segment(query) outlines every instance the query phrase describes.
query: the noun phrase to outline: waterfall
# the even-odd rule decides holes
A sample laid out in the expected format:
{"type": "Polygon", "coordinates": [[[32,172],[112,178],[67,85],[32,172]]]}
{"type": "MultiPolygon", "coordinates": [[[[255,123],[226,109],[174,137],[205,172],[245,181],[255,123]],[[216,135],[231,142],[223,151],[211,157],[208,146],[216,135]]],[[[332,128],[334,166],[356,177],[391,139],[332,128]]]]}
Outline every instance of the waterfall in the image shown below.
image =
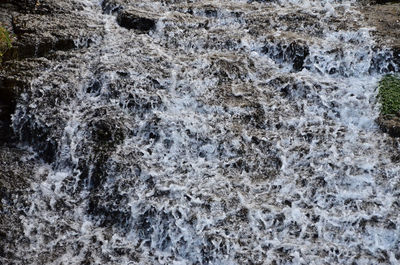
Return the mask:
{"type": "Polygon", "coordinates": [[[376,264],[396,264],[400,262],[399,173],[397,141],[380,131],[375,121],[379,114],[376,86],[383,74],[398,71],[390,50],[376,50],[370,27],[365,24],[358,2],[352,0],[192,1],[68,0],[61,8],[73,10],[77,23],[81,17],[91,19],[74,40],[75,49],[56,52],[53,56],[40,59],[40,70],[18,98],[11,124],[20,148],[27,151],[25,161],[35,158],[27,191],[8,202],[18,210],[13,213],[20,222],[21,234],[4,245],[14,253],[4,264],[376,264]]]}

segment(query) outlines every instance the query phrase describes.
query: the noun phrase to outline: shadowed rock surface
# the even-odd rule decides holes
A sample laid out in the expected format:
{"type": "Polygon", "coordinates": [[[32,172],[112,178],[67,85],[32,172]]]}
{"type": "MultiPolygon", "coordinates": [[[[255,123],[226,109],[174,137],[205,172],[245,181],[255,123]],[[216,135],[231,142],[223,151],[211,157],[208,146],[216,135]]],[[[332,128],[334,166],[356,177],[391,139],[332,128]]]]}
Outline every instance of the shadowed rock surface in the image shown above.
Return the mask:
{"type": "Polygon", "coordinates": [[[133,29],[138,30],[143,32],[147,32],[155,28],[155,24],[156,24],[155,20],[148,18],[142,17],[137,14],[127,11],[120,11],[117,17],[117,21],[119,25],[128,29],[133,29]]]}

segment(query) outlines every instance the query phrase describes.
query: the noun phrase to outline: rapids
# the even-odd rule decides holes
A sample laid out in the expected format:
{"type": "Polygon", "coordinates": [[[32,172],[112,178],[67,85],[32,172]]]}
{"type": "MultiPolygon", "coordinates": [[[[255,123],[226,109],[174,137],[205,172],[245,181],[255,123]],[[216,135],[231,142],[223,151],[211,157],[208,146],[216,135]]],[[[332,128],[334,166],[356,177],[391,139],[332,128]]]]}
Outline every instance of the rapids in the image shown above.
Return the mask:
{"type": "Polygon", "coordinates": [[[204,1],[130,1],[70,0],[81,7],[76,12],[91,19],[93,35],[84,34],[74,42],[83,49],[61,52],[47,62],[40,75],[21,96],[12,119],[13,130],[20,139],[21,146],[44,161],[35,168],[29,192],[14,199],[24,233],[13,242],[15,260],[7,260],[5,264],[394,264],[400,263],[400,171],[397,142],[381,132],[375,122],[379,114],[376,85],[383,73],[400,70],[390,61],[390,50],[374,51],[374,41],[354,0],[204,1]],[[154,19],[155,27],[145,32],[125,29],[116,22],[121,9],[154,19]]]}

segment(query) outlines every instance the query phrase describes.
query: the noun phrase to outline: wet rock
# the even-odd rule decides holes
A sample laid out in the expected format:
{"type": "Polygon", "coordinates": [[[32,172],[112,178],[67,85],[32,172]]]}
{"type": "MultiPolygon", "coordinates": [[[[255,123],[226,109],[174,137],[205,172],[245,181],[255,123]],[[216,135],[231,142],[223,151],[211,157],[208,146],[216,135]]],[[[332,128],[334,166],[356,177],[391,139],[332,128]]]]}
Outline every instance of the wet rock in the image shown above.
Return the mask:
{"type": "Polygon", "coordinates": [[[384,47],[374,47],[369,70],[369,73],[382,73],[399,72],[400,70],[400,57],[399,48],[395,47],[386,47],[382,46],[384,47]]]}
{"type": "Polygon", "coordinates": [[[12,142],[13,134],[11,127],[11,117],[15,110],[17,99],[19,95],[24,88],[27,84],[22,80],[15,77],[5,76],[0,73],[0,144],[8,144],[12,142]]]}
{"type": "Polygon", "coordinates": [[[272,59],[279,63],[284,62],[292,64],[293,70],[296,71],[301,71],[304,67],[304,60],[310,55],[308,46],[306,44],[299,41],[293,41],[288,44],[281,42],[276,43],[272,42],[267,44],[262,48],[262,52],[268,55],[272,59]]]}
{"type": "Polygon", "coordinates": [[[211,9],[207,9],[203,12],[205,12],[206,17],[215,18],[217,17],[218,13],[218,11],[216,10],[211,9]]]}
{"type": "Polygon", "coordinates": [[[14,34],[13,47],[4,57],[4,61],[34,57],[38,57],[45,56],[52,52],[61,50],[64,51],[87,46],[91,38],[95,35],[96,29],[85,26],[91,24],[89,18],[80,15],[74,11],[82,8],[82,4],[70,2],[62,3],[53,0],[39,1],[31,1],[5,1],[8,3],[0,3],[0,13],[1,15],[0,22],[4,25],[14,34]],[[87,28],[87,30],[82,29],[87,28]]]}
{"type": "Polygon", "coordinates": [[[379,47],[375,47],[373,50],[373,57],[372,55],[369,71],[369,73],[385,73],[392,72],[395,70],[395,66],[392,61],[392,55],[390,50],[388,49],[383,49],[379,47]]]}
{"type": "MultiPolygon", "coordinates": [[[[16,102],[21,100],[20,95],[25,92],[26,94],[32,93],[31,88],[30,80],[38,76],[42,70],[46,68],[46,60],[36,59],[28,61],[18,61],[5,63],[0,71],[0,88],[1,100],[3,107],[2,121],[9,133],[6,137],[6,143],[17,142],[17,141],[31,145],[33,149],[38,150],[39,155],[46,161],[53,161],[56,150],[56,143],[50,136],[49,126],[47,126],[40,124],[29,118],[29,112],[17,127],[18,134],[14,134],[10,127],[12,115],[15,115],[16,102]]],[[[50,99],[46,104],[46,106],[50,107],[50,99]]],[[[29,106],[27,111],[30,112],[29,106]]]]}
{"type": "Polygon", "coordinates": [[[102,3],[102,7],[103,13],[108,14],[112,14],[112,13],[120,11],[123,8],[121,4],[114,0],[104,0],[102,3]]]}
{"type": "Polygon", "coordinates": [[[55,20],[51,17],[32,14],[25,14],[14,17],[13,22],[13,26],[14,32],[18,37],[14,45],[17,55],[19,59],[31,57],[39,57],[44,56],[53,51],[62,50],[69,50],[78,47],[75,42],[79,37],[78,35],[80,31],[78,25],[82,23],[81,18],[61,17],[55,20]]]}
{"type": "Polygon", "coordinates": [[[122,11],[118,13],[117,18],[117,22],[120,26],[131,30],[132,29],[137,30],[143,33],[147,33],[151,30],[155,29],[156,24],[156,20],[152,18],[146,17],[146,15],[145,14],[141,14],[137,12],[127,11],[122,11]]]}
{"type": "Polygon", "coordinates": [[[8,3],[14,5],[17,9],[21,11],[26,11],[35,8],[36,5],[38,1],[36,0],[3,0],[1,4],[8,3]]]}
{"type": "Polygon", "coordinates": [[[79,172],[80,179],[83,183],[84,188],[92,192],[90,194],[95,194],[103,188],[103,184],[107,181],[109,175],[107,170],[110,166],[110,159],[119,144],[121,144],[125,137],[126,133],[123,123],[103,110],[97,110],[91,113],[88,113],[86,118],[88,122],[85,126],[88,131],[88,135],[81,143],[77,149],[77,153],[81,157],[76,168],[79,172]]]}
{"type": "Polygon", "coordinates": [[[266,122],[265,112],[262,105],[256,103],[249,106],[246,106],[246,114],[240,116],[241,120],[241,121],[245,123],[253,126],[260,129],[265,129],[265,120],[266,122]]]}
{"type": "Polygon", "coordinates": [[[32,173],[34,168],[38,161],[25,158],[30,155],[30,153],[19,149],[6,147],[1,147],[0,150],[0,231],[0,264],[13,264],[16,260],[14,250],[19,242],[17,242],[16,238],[24,238],[22,225],[20,221],[19,217],[24,211],[24,202],[20,200],[22,194],[26,194],[28,192],[29,182],[32,178],[32,173]]]}
{"type": "MultiPolygon", "coordinates": [[[[42,74],[46,67],[47,59],[36,59],[62,51],[66,51],[87,46],[90,42],[90,38],[98,33],[95,27],[88,29],[86,25],[90,24],[89,20],[76,10],[82,9],[82,4],[72,1],[62,2],[51,0],[35,1],[37,0],[15,1],[0,1],[0,23],[6,26],[14,36],[13,46],[3,57],[3,62],[0,71],[0,140],[1,144],[19,141],[32,146],[44,160],[49,162],[53,161],[57,150],[57,143],[52,134],[53,128],[36,121],[28,117],[18,125],[18,135],[14,135],[11,126],[11,117],[14,113],[17,101],[23,91],[32,94],[30,81],[42,74]]],[[[50,106],[58,100],[53,97],[49,97],[45,105],[50,106]]]]}
{"type": "Polygon", "coordinates": [[[392,47],[393,57],[393,62],[397,67],[397,71],[400,71],[400,45],[397,47],[392,47]]]}
{"type": "Polygon", "coordinates": [[[20,129],[20,140],[24,143],[29,145],[33,147],[33,149],[37,151],[40,157],[45,161],[49,163],[53,162],[55,160],[55,156],[57,151],[58,145],[57,141],[51,137],[51,131],[50,127],[36,124],[33,122],[26,122],[20,129]]]}
{"type": "Polygon", "coordinates": [[[16,102],[15,100],[15,96],[12,89],[9,89],[9,85],[5,84],[8,81],[4,80],[0,80],[0,142],[6,142],[10,137],[11,131],[10,127],[11,121],[11,115],[14,111],[16,102]]]}
{"type": "Polygon", "coordinates": [[[385,116],[381,115],[377,120],[377,122],[383,132],[388,133],[390,136],[395,137],[400,137],[400,117],[396,116],[385,116]]]}
{"type": "Polygon", "coordinates": [[[105,195],[101,196],[94,194],[90,197],[87,210],[88,212],[98,224],[99,226],[104,227],[116,226],[121,229],[129,229],[129,224],[130,214],[129,210],[126,206],[129,200],[126,195],[119,195],[117,189],[116,191],[108,193],[104,196],[105,195]]]}

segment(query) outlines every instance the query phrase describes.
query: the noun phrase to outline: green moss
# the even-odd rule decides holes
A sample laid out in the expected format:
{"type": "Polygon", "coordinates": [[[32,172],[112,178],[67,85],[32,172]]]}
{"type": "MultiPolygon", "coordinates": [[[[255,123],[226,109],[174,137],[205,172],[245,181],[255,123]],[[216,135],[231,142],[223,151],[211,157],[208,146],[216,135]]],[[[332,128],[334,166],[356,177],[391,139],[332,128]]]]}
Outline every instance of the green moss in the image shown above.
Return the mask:
{"type": "Polygon", "coordinates": [[[12,38],[10,33],[2,26],[0,26],[0,63],[2,60],[2,58],[5,53],[8,50],[12,47],[12,38]]]}
{"type": "Polygon", "coordinates": [[[385,75],[379,83],[379,90],[378,95],[381,105],[381,114],[386,115],[397,115],[400,110],[400,77],[393,75],[385,75]]]}

